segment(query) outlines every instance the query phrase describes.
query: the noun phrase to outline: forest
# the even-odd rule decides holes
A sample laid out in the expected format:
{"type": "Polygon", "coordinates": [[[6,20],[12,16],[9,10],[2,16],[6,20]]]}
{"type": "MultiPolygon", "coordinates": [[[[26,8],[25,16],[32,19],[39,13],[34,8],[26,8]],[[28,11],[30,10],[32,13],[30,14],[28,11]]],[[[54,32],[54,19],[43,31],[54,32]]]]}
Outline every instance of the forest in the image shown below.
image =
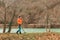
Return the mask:
{"type": "Polygon", "coordinates": [[[5,27],[10,26],[8,27],[15,26],[13,28],[17,26],[17,22],[16,21],[19,15],[20,16],[23,18],[23,25],[21,26],[26,27],[39,28],[41,27],[44,28],[50,26],[48,27],[54,28],[52,27],[59,28],[60,26],[60,10],[59,12],[60,8],[60,0],[46,0],[48,1],[44,0],[17,0],[19,1],[15,0],[0,0],[0,25],[1,27],[5,27]],[[47,26],[47,25],[48,25],[49,26],[47,26]]]}

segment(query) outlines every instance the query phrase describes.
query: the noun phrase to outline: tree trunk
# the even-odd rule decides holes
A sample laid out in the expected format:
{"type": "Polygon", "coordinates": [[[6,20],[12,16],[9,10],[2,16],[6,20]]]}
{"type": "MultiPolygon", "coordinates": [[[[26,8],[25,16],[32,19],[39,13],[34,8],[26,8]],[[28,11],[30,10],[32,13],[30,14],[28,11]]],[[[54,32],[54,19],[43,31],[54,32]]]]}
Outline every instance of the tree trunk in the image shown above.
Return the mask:
{"type": "Polygon", "coordinates": [[[49,20],[50,22],[48,12],[47,14],[47,23],[46,32],[50,32],[50,25],[49,20]]]}
{"type": "Polygon", "coordinates": [[[6,27],[6,9],[5,7],[5,11],[4,20],[4,24],[3,33],[5,33],[6,27]]]}
{"type": "Polygon", "coordinates": [[[11,20],[9,24],[9,28],[8,33],[12,32],[11,31],[11,25],[12,25],[15,14],[16,10],[15,12],[15,9],[11,20]]]}
{"type": "Polygon", "coordinates": [[[47,15],[47,20],[45,21],[47,21],[46,32],[48,31],[48,12],[47,15]]]}

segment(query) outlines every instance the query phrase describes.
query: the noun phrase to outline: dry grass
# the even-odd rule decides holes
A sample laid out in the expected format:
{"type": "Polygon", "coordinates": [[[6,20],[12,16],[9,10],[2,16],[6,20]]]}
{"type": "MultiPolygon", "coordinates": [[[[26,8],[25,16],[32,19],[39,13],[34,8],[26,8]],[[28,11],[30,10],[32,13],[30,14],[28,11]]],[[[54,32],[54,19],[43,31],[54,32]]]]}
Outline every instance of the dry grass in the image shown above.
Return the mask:
{"type": "Polygon", "coordinates": [[[60,34],[56,33],[51,33],[53,32],[49,33],[36,33],[24,34],[14,34],[6,33],[0,34],[0,40],[60,40],[60,34]]]}

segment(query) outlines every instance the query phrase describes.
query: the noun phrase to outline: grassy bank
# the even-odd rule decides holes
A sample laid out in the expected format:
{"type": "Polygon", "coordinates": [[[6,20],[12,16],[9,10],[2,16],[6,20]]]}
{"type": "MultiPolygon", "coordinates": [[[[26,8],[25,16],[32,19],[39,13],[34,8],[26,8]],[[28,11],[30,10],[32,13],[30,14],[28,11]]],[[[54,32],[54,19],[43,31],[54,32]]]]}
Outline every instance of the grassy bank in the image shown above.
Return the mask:
{"type": "Polygon", "coordinates": [[[24,34],[20,34],[8,33],[4,33],[0,34],[0,40],[60,40],[60,33],[54,33],[50,32],[52,33],[34,33],[24,34]]]}

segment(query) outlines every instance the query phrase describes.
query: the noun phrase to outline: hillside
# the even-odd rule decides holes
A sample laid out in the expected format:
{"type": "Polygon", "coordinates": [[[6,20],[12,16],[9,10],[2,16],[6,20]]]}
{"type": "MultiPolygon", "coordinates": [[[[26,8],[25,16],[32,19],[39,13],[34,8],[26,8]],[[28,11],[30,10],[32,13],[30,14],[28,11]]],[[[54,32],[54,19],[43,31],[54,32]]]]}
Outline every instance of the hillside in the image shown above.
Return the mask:
{"type": "Polygon", "coordinates": [[[2,2],[1,6],[0,9],[0,22],[3,23],[4,23],[4,19],[5,7],[6,9],[6,23],[9,23],[10,22],[13,15],[15,12],[15,16],[13,20],[13,24],[16,24],[16,20],[19,15],[22,16],[23,20],[23,24],[47,24],[47,16],[48,18],[48,20],[49,24],[56,25],[56,24],[60,25],[60,0],[17,0],[19,1],[15,0],[9,0],[11,1],[7,0],[3,0],[6,2],[4,3],[2,2]],[[7,6],[2,6],[3,4],[7,4],[5,5],[7,6]],[[47,15],[48,13],[48,16],[47,15]],[[8,19],[9,19],[9,20],[8,21],[8,19]]]}

